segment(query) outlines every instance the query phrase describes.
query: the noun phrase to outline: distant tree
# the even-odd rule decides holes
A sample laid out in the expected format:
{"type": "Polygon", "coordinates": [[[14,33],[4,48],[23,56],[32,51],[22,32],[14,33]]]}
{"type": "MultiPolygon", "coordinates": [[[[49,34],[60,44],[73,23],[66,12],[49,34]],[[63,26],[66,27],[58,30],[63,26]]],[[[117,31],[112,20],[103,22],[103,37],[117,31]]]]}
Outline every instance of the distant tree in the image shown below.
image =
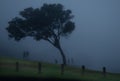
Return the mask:
{"type": "Polygon", "coordinates": [[[74,30],[75,26],[74,22],[71,21],[71,20],[73,17],[71,10],[65,10],[63,6],[64,5],[58,4],[45,4],[40,8],[33,9],[32,7],[24,9],[24,10],[20,12],[21,17],[16,17],[12,19],[12,20],[8,22],[9,24],[10,25],[6,28],[9,34],[10,39],[11,38],[13,38],[17,41],[20,41],[21,39],[29,36],[34,38],[34,39],[38,41],[42,39],[43,40],[48,41],[50,43],[59,50],[61,55],[62,55],[63,63],[65,66],[66,64],[66,58],[64,53],[62,49],[60,44],[60,40],[62,36],[67,36],[74,30]]]}
{"type": "Polygon", "coordinates": [[[55,64],[59,63],[58,62],[57,58],[56,60],[55,58],[55,64]]]}
{"type": "Polygon", "coordinates": [[[68,64],[70,64],[70,59],[68,57],[68,64]]]}
{"type": "Polygon", "coordinates": [[[71,57],[71,63],[75,62],[74,61],[73,57],[72,59],[71,57]]]}
{"type": "Polygon", "coordinates": [[[28,51],[24,51],[23,54],[23,59],[28,57],[30,54],[28,51]]]}

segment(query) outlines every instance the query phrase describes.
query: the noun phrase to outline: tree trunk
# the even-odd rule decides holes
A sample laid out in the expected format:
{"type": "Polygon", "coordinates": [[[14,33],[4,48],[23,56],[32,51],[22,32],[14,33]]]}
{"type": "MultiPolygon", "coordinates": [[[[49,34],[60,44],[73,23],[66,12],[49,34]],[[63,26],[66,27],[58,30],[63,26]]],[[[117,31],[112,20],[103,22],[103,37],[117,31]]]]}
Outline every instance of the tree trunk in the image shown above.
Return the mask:
{"type": "Polygon", "coordinates": [[[62,49],[60,48],[62,47],[58,48],[62,57],[63,61],[63,64],[66,65],[66,58],[64,53],[62,49]]]}
{"type": "Polygon", "coordinates": [[[54,46],[59,50],[63,60],[63,65],[66,65],[66,58],[64,53],[62,49],[60,44],[60,40],[56,38],[55,38],[54,42],[52,42],[48,39],[44,39],[46,40],[54,46]]]}
{"type": "Polygon", "coordinates": [[[62,57],[63,63],[61,65],[61,74],[65,73],[64,72],[64,66],[66,66],[66,58],[64,53],[62,49],[60,44],[60,40],[56,38],[55,39],[54,43],[52,42],[48,39],[47,41],[49,42],[59,50],[62,57]]]}
{"type": "Polygon", "coordinates": [[[62,57],[63,63],[63,65],[66,65],[66,58],[64,53],[60,45],[60,42],[58,41],[56,48],[58,48],[58,50],[59,50],[62,57]]]}
{"type": "Polygon", "coordinates": [[[58,43],[58,47],[57,47],[60,52],[60,53],[62,57],[63,63],[61,65],[61,75],[65,74],[64,73],[64,66],[66,66],[66,58],[64,53],[60,45],[60,43],[58,43]]]}

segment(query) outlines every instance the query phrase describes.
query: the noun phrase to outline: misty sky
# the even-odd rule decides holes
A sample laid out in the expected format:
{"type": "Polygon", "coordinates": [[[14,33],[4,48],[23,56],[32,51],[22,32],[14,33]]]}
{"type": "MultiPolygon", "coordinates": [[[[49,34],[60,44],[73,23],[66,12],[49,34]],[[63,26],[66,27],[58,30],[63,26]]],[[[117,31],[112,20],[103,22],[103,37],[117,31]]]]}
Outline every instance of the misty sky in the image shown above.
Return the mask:
{"type": "Polygon", "coordinates": [[[54,62],[55,59],[57,59],[61,62],[61,57],[59,51],[46,41],[36,41],[31,38],[28,37],[24,39],[19,42],[15,42],[14,40],[9,38],[8,35],[7,31],[5,29],[8,25],[8,21],[17,16],[19,16],[19,12],[23,10],[28,7],[39,8],[45,3],[60,3],[65,6],[63,8],[72,10],[72,14],[75,16],[73,20],[75,23],[76,27],[72,34],[69,37],[65,38],[63,37],[61,41],[62,47],[67,57],[67,59],[69,58],[73,58],[75,63],[71,65],[79,66],[84,65],[89,68],[92,69],[100,70],[103,66],[107,67],[109,72],[118,72],[120,73],[120,26],[120,0],[0,0],[0,56],[5,56],[18,57],[22,57],[23,52],[27,50],[28,51],[30,52],[30,56],[29,59],[36,60],[54,62]]]}

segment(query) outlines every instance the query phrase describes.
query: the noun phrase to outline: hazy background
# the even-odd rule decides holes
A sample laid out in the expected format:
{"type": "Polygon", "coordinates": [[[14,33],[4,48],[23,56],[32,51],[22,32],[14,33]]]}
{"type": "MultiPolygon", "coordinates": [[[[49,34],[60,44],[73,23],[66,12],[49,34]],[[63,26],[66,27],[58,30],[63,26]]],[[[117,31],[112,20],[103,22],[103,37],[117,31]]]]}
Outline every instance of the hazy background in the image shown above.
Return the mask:
{"type": "Polygon", "coordinates": [[[11,41],[8,37],[8,33],[5,29],[8,25],[8,21],[17,16],[19,16],[19,12],[26,8],[31,7],[36,8],[40,7],[45,3],[59,3],[63,4],[65,9],[69,9],[72,10],[73,15],[75,16],[73,20],[75,23],[76,27],[72,34],[68,37],[63,39],[61,42],[64,51],[68,60],[69,59],[73,58],[74,59],[74,63],[70,63],[70,65],[78,66],[81,67],[81,65],[85,65],[86,67],[90,69],[101,70],[103,66],[107,67],[107,71],[111,72],[120,73],[120,22],[120,0],[0,0],[0,56],[5,56],[18,58],[22,58],[23,52],[25,51],[29,51],[30,53],[29,59],[34,60],[45,61],[53,63],[55,59],[58,59],[60,64],[62,61],[62,59],[58,50],[52,46],[52,45],[45,41],[40,41],[38,42],[29,37],[24,39],[19,42],[15,42],[12,38],[11,41]]]}

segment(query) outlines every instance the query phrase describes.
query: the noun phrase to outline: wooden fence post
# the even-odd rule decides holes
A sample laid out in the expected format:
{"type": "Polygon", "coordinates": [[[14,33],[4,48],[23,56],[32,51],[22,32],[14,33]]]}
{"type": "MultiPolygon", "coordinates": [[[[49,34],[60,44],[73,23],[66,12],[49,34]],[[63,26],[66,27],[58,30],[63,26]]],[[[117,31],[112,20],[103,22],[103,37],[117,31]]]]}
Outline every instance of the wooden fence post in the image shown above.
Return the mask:
{"type": "Polygon", "coordinates": [[[64,73],[64,64],[61,64],[61,75],[65,74],[64,73]]]}
{"type": "Polygon", "coordinates": [[[106,67],[103,67],[103,75],[105,78],[106,74],[106,67]]]}
{"type": "Polygon", "coordinates": [[[86,66],[82,65],[82,75],[84,75],[85,71],[85,67],[86,66]]]}
{"type": "Polygon", "coordinates": [[[19,72],[19,62],[16,62],[16,72],[19,72]]]}
{"type": "Polygon", "coordinates": [[[42,69],[42,65],[39,61],[38,66],[38,72],[41,73],[43,71],[41,71],[42,69]]]}

